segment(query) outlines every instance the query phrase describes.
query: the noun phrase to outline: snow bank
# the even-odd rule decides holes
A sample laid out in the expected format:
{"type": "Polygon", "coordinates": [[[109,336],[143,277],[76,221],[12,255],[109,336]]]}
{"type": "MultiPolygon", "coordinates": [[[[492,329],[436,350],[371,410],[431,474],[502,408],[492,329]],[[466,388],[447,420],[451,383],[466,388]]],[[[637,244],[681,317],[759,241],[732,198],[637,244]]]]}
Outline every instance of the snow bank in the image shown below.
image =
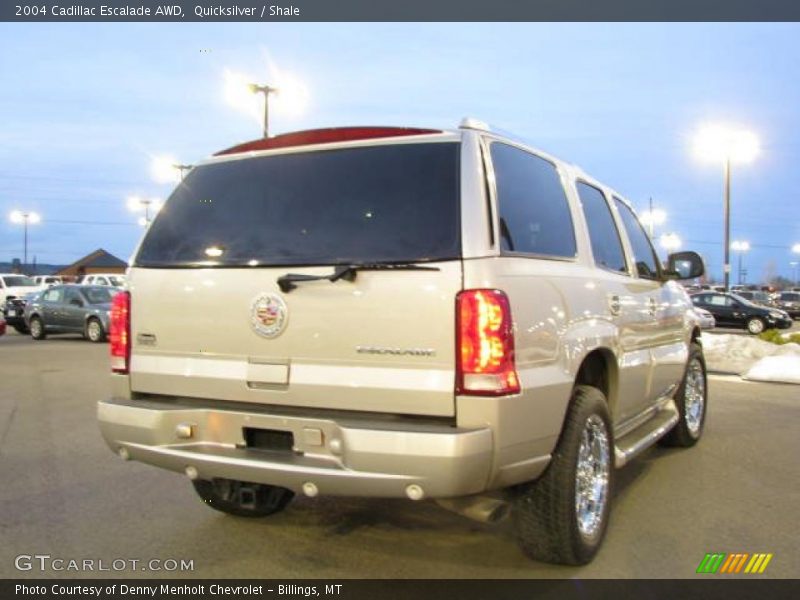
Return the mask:
{"type": "Polygon", "coordinates": [[[702,339],[707,366],[710,371],[738,374],[747,379],[758,381],[767,381],[800,384],[800,345],[794,343],[779,345],[764,341],[752,336],[725,334],[712,334],[704,333],[702,339]]]}

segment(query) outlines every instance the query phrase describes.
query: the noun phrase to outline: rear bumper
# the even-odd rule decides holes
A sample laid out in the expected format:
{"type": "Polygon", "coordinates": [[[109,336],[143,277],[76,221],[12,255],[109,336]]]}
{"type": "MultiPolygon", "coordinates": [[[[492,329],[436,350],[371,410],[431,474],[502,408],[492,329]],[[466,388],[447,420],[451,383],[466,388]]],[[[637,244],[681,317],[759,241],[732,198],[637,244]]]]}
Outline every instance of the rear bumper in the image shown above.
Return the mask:
{"type": "Polygon", "coordinates": [[[492,463],[492,435],[490,429],[460,429],[443,425],[422,424],[412,427],[407,423],[352,422],[345,420],[291,416],[258,411],[218,409],[210,406],[188,407],[166,401],[114,399],[97,403],[100,431],[110,448],[124,457],[203,479],[223,478],[282,486],[302,494],[305,484],[312,483],[319,494],[383,497],[406,497],[410,485],[420,486],[426,498],[456,497],[478,493],[486,490],[492,463]],[[244,427],[293,432],[294,452],[274,452],[245,448],[244,427]],[[191,438],[179,437],[179,425],[184,436],[191,430],[191,438]]]}

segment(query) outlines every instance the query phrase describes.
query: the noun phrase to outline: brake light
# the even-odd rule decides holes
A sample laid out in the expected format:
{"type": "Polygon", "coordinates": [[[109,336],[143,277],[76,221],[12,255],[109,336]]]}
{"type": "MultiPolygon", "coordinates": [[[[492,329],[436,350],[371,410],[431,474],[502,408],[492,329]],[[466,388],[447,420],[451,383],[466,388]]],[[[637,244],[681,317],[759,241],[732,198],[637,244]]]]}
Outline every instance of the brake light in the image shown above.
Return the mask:
{"type": "Polygon", "coordinates": [[[109,333],[111,360],[112,372],[126,374],[129,370],[130,352],[131,347],[130,332],[130,292],[122,291],[113,296],[111,309],[109,333]]]}
{"type": "Polygon", "coordinates": [[[461,291],[457,297],[457,354],[456,393],[463,395],[486,395],[495,396],[512,394],[520,392],[519,379],[515,369],[514,342],[510,305],[507,296],[500,290],[481,289],[461,291]]]}

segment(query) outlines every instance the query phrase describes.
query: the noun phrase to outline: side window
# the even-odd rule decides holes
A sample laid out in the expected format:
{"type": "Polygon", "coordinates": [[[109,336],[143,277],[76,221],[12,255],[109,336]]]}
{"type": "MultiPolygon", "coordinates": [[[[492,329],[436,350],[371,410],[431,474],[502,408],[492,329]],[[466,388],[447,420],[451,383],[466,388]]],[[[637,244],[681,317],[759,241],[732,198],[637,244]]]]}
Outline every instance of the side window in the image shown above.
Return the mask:
{"type": "Polygon", "coordinates": [[[620,214],[622,221],[630,242],[633,253],[633,257],[639,276],[648,279],[657,279],[659,274],[657,258],[649,239],[642,226],[630,208],[618,198],[614,197],[615,204],[620,214]]]}
{"type": "Polygon", "coordinates": [[[578,191],[589,233],[595,265],[615,271],[625,272],[627,267],[620,237],[609,206],[603,193],[595,187],[579,181],[576,186],[578,191]]]}
{"type": "Polygon", "coordinates": [[[64,302],[68,304],[83,305],[83,300],[80,294],[76,289],[69,288],[65,291],[64,298],[64,302]]]}
{"type": "Polygon", "coordinates": [[[502,251],[571,258],[576,255],[576,244],[573,224],[566,195],[556,168],[552,163],[520,149],[501,143],[492,143],[490,151],[496,179],[501,247],[502,251]]]}
{"type": "Polygon", "coordinates": [[[100,285],[108,285],[108,281],[103,277],[97,277],[95,281],[95,284],[100,285]]]}
{"type": "Polygon", "coordinates": [[[43,300],[47,302],[52,302],[56,303],[61,302],[63,295],[63,289],[50,289],[43,295],[43,300]]]}
{"type": "Polygon", "coordinates": [[[731,299],[725,296],[721,295],[713,295],[709,303],[715,306],[728,307],[734,305],[731,299]]]}

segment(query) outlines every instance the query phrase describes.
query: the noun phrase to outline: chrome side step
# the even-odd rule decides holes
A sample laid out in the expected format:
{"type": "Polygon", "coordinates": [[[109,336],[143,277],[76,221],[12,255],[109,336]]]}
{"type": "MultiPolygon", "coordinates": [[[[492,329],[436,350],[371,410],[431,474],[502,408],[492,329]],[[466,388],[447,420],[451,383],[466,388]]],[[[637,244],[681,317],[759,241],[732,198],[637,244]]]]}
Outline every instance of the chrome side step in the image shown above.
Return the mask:
{"type": "Polygon", "coordinates": [[[670,431],[678,421],[679,413],[674,400],[670,400],[649,420],[630,432],[615,441],[615,468],[621,468],[636,456],[645,450],[670,431]]]}

